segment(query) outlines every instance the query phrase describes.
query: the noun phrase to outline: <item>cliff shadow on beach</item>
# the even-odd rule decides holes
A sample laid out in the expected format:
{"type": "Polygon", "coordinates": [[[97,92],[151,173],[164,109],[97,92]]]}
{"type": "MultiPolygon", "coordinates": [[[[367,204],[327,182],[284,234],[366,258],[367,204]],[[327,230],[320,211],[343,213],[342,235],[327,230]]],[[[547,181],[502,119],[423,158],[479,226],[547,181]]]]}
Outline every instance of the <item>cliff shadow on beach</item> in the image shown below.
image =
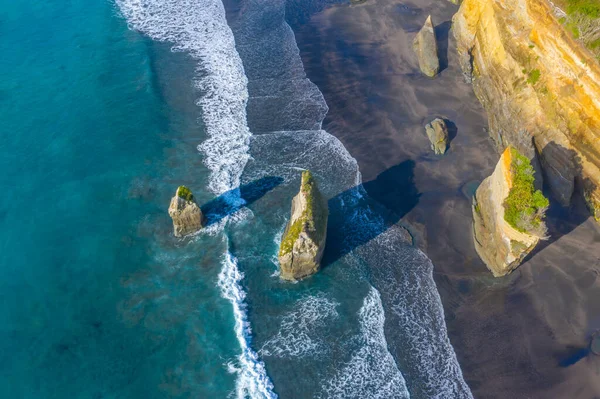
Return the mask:
{"type": "Polygon", "coordinates": [[[587,179],[582,179],[582,170],[580,157],[574,150],[566,148],[555,142],[548,142],[538,155],[543,175],[543,188],[551,202],[546,214],[547,239],[540,242],[526,258],[524,263],[543,250],[584,223],[590,216],[590,212],[585,203],[583,192],[585,186],[589,187],[592,183],[587,179]]]}
{"type": "Polygon", "coordinates": [[[448,61],[449,35],[452,24],[452,21],[445,21],[434,27],[438,49],[438,55],[440,68],[439,73],[447,69],[449,64],[448,61]]]}
{"type": "Polygon", "coordinates": [[[407,160],[382,172],[373,180],[364,183],[343,192],[329,200],[329,218],[327,230],[327,243],[322,263],[323,268],[331,264],[355,249],[371,241],[397,223],[404,216],[417,205],[420,195],[414,181],[415,161],[407,160]]]}

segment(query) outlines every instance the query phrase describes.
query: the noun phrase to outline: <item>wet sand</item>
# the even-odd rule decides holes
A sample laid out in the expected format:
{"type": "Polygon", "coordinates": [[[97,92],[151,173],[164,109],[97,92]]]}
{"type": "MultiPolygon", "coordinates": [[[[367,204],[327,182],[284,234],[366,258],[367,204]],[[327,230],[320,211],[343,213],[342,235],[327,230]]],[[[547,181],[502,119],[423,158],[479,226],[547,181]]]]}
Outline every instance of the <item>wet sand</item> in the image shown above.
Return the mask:
{"type": "Polygon", "coordinates": [[[600,225],[589,218],[580,199],[569,210],[552,205],[548,222],[552,238],[541,245],[516,272],[506,278],[494,279],[475,253],[472,240],[471,195],[477,184],[491,173],[499,157],[486,133],[487,119],[469,84],[463,83],[449,21],[458,8],[448,2],[423,0],[412,3],[393,0],[370,0],[365,4],[335,6],[313,16],[309,22],[293,26],[308,76],[322,91],[330,109],[323,128],[339,138],[359,164],[365,183],[389,168],[409,160],[415,161],[415,183],[420,193],[419,202],[402,220],[411,226],[416,242],[434,262],[436,282],[444,305],[450,337],[465,377],[476,398],[600,398],[600,356],[586,355],[585,349],[593,332],[600,327],[600,225]],[[437,32],[443,70],[434,80],[420,75],[411,42],[429,13],[437,32]],[[433,155],[423,126],[436,117],[446,118],[456,126],[449,150],[445,156],[433,155]]]}

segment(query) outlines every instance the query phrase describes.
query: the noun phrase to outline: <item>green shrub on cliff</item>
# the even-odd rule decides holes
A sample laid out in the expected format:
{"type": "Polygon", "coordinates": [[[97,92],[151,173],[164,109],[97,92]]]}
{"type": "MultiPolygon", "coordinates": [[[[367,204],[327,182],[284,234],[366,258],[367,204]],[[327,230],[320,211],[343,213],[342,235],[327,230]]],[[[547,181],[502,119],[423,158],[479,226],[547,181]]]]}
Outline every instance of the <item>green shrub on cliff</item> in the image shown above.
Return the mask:
{"type": "Polygon", "coordinates": [[[185,186],[179,186],[177,190],[177,194],[179,197],[188,201],[193,201],[193,195],[190,189],[185,186]]]}
{"type": "Polygon", "coordinates": [[[539,81],[541,74],[540,70],[538,69],[534,69],[528,73],[528,77],[527,82],[533,85],[539,81]]]}
{"type": "Polygon", "coordinates": [[[600,60],[600,0],[559,0],[558,3],[565,8],[566,16],[561,19],[561,23],[564,23],[568,31],[572,33],[573,37],[584,45],[600,60]]]}
{"type": "Polygon", "coordinates": [[[534,171],[529,160],[515,149],[511,147],[511,160],[512,186],[504,203],[505,213],[504,218],[512,227],[522,232],[533,233],[539,236],[545,236],[545,228],[543,221],[549,202],[540,190],[535,190],[534,185],[534,171]]]}
{"type": "Polygon", "coordinates": [[[600,18],[600,1],[596,0],[566,0],[566,10],[567,14],[574,14],[578,13],[593,18],[600,18]]]}

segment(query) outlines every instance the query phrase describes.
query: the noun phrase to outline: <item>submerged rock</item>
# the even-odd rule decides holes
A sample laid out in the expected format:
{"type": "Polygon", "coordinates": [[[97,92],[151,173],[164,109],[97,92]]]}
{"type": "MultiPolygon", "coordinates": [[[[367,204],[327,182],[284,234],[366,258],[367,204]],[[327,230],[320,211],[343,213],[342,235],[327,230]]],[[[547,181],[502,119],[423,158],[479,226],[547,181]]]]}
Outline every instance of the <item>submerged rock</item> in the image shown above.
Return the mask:
{"type": "Polygon", "coordinates": [[[297,280],[316,273],[319,269],[325,246],[328,214],[327,202],[322,196],[317,187],[316,182],[309,171],[304,171],[302,175],[300,191],[293,199],[290,219],[283,235],[279,253],[280,273],[281,279],[292,280],[297,280]]]}
{"type": "Polygon", "coordinates": [[[171,200],[168,212],[173,221],[174,233],[175,237],[181,237],[195,232],[199,230],[203,227],[204,218],[200,208],[197,204],[190,190],[184,186],[179,186],[174,197],[171,200]]]}
{"type": "Polygon", "coordinates": [[[514,148],[508,147],[503,153],[492,175],[485,179],[476,191],[472,210],[474,219],[473,230],[475,248],[480,257],[496,278],[508,274],[518,267],[524,259],[545,235],[545,226],[543,220],[548,203],[546,198],[540,192],[534,189],[533,180],[533,169],[528,159],[517,152],[514,148]]]}
{"type": "Polygon", "coordinates": [[[421,71],[426,75],[433,78],[439,71],[440,67],[438,56],[438,51],[435,33],[430,15],[428,17],[424,25],[415,38],[413,44],[413,48],[417,55],[421,71]]]}
{"type": "Polygon", "coordinates": [[[431,143],[431,147],[435,154],[443,154],[446,152],[448,144],[448,129],[444,119],[437,118],[425,126],[427,135],[431,143]]]}

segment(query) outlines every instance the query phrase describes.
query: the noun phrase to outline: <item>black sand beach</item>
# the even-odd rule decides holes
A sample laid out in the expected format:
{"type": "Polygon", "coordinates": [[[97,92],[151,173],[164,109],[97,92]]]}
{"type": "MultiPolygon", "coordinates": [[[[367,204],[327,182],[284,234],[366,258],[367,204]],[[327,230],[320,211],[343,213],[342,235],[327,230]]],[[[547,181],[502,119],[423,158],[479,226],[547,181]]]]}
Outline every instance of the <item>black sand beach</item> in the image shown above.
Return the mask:
{"type": "Polygon", "coordinates": [[[457,8],[449,2],[424,0],[413,3],[394,0],[370,0],[363,4],[335,6],[313,16],[308,23],[292,25],[308,76],[322,91],[330,109],[323,128],[339,138],[359,164],[364,182],[372,181],[379,173],[403,162],[414,161],[415,183],[420,193],[419,202],[402,220],[409,225],[418,245],[434,262],[436,280],[444,305],[450,337],[468,384],[476,398],[600,398],[600,357],[586,352],[590,337],[600,326],[600,226],[590,218],[580,199],[568,210],[552,203],[548,219],[550,239],[540,245],[524,264],[508,277],[495,279],[478,258],[472,243],[471,196],[478,183],[491,173],[499,157],[486,132],[487,117],[468,84],[464,83],[457,59],[450,21],[457,8]],[[430,13],[435,24],[443,71],[433,80],[420,74],[412,47],[413,37],[430,13]],[[445,156],[434,156],[423,126],[436,117],[450,120],[452,142],[445,156]]]}

